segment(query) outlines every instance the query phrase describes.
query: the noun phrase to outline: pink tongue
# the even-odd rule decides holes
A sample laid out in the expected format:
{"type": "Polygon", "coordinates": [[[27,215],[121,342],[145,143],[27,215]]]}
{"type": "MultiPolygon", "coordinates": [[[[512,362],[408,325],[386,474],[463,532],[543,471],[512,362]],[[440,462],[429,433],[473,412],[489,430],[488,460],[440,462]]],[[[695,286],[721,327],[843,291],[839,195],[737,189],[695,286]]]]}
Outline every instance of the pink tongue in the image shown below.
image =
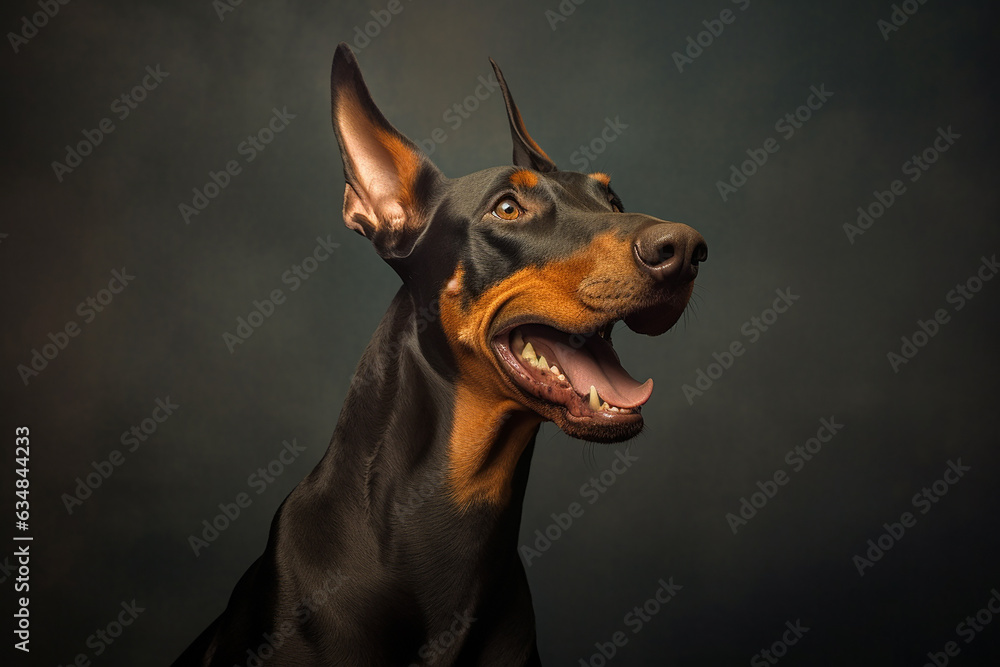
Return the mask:
{"type": "Polygon", "coordinates": [[[644,404],[652,394],[653,382],[651,378],[640,384],[622,367],[610,345],[601,340],[593,340],[579,348],[569,345],[568,336],[548,327],[533,325],[521,327],[525,340],[532,342],[537,351],[547,357],[549,364],[556,364],[566,376],[578,394],[588,396],[591,385],[595,387],[602,401],[621,408],[631,408],[644,404]]]}

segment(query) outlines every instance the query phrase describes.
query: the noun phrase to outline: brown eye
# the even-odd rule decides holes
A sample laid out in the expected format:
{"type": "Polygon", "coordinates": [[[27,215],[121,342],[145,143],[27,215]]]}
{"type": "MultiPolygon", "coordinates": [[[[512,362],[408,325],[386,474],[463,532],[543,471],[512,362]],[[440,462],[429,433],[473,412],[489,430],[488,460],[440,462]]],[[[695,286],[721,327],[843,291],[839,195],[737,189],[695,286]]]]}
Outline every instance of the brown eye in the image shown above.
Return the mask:
{"type": "Polygon", "coordinates": [[[522,210],[517,203],[511,197],[506,197],[499,202],[493,210],[493,214],[497,217],[501,219],[510,221],[518,218],[522,212],[522,210]]]}

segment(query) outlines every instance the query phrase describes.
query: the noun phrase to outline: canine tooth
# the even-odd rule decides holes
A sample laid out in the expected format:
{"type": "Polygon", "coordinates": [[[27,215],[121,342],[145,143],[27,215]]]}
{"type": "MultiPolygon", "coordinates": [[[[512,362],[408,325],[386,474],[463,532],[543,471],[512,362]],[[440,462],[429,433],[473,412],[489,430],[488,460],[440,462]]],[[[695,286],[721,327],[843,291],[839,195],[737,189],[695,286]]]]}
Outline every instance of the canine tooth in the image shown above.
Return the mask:
{"type": "Polygon", "coordinates": [[[537,360],[536,367],[542,370],[548,370],[548,364],[543,354],[537,360]]]}
{"type": "Polygon", "coordinates": [[[530,342],[527,342],[524,347],[521,354],[522,358],[528,360],[532,365],[536,365],[537,359],[536,354],[533,347],[530,342]]]}
{"type": "Polygon", "coordinates": [[[596,411],[600,409],[600,404],[598,394],[596,389],[593,385],[590,387],[589,400],[589,406],[592,410],[596,411]]]}
{"type": "Polygon", "coordinates": [[[601,408],[602,410],[606,411],[610,409],[610,407],[609,405],[606,401],[602,403],[601,408]]]}
{"type": "Polygon", "coordinates": [[[558,380],[564,382],[566,381],[566,377],[564,374],[560,373],[558,376],[558,380]]]}

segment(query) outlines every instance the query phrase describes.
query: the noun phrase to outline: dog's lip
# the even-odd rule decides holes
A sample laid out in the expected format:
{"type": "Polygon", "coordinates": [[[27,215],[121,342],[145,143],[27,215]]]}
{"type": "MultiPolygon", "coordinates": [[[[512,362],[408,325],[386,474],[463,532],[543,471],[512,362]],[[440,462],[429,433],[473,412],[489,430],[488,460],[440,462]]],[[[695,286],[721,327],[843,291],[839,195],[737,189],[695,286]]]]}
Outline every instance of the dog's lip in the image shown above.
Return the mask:
{"type": "Polygon", "coordinates": [[[623,316],[622,320],[629,329],[637,333],[653,336],[661,335],[670,329],[679,319],[683,309],[671,308],[669,302],[656,304],[635,310],[623,316]]]}
{"type": "Polygon", "coordinates": [[[494,341],[503,336],[508,335],[515,329],[522,326],[535,324],[548,327],[570,335],[590,336],[621,321],[621,317],[609,317],[594,321],[590,326],[568,326],[542,316],[525,314],[514,317],[502,323],[493,327],[493,333],[489,334],[489,339],[494,341]]]}
{"type": "Polygon", "coordinates": [[[520,326],[531,324],[540,324],[568,334],[588,337],[613,326],[616,322],[621,322],[633,332],[651,336],[661,335],[672,328],[679,319],[684,309],[683,305],[678,308],[671,295],[658,294],[649,300],[624,311],[602,317],[596,318],[587,325],[565,325],[539,314],[521,314],[490,327],[491,331],[487,336],[487,340],[494,340],[520,326]]]}
{"type": "Polygon", "coordinates": [[[568,421],[615,424],[641,421],[640,410],[652,392],[652,380],[639,384],[621,366],[609,342],[597,333],[614,323],[611,319],[601,326],[590,330],[583,342],[568,344],[574,332],[535,319],[519,318],[517,322],[507,322],[492,339],[492,346],[500,364],[514,385],[523,393],[550,406],[562,408],[568,421]],[[521,356],[525,343],[534,341],[541,355],[548,355],[546,366],[555,365],[560,372],[544,371],[521,356]],[[590,393],[597,395],[592,402],[590,393]],[[517,344],[511,339],[519,336],[517,344]]]}

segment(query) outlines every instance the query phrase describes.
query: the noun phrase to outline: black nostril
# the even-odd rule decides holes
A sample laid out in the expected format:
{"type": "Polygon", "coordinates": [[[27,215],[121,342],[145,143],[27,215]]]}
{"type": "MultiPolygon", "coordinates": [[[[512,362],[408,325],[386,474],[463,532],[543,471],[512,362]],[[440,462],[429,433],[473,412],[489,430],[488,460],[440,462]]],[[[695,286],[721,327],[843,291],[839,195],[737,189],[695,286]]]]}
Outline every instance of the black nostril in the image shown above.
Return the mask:
{"type": "Polygon", "coordinates": [[[686,225],[675,223],[657,222],[641,229],[636,235],[633,246],[635,259],[640,269],[657,281],[690,281],[695,277],[699,263],[707,258],[707,246],[700,234],[686,225]]]}
{"type": "Polygon", "coordinates": [[[675,248],[671,239],[658,232],[660,230],[653,230],[653,233],[645,232],[639,234],[634,244],[637,259],[643,264],[650,267],[656,267],[671,259],[675,253],[675,248]]]}
{"type": "Polygon", "coordinates": [[[672,258],[676,252],[673,243],[669,242],[659,248],[657,255],[658,260],[655,264],[661,264],[672,258]]]}
{"type": "Polygon", "coordinates": [[[699,243],[695,248],[693,252],[691,261],[692,265],[697,266],[702,262],[707,260],[708,256],[708,248],[706,243],[699,243]]]}

